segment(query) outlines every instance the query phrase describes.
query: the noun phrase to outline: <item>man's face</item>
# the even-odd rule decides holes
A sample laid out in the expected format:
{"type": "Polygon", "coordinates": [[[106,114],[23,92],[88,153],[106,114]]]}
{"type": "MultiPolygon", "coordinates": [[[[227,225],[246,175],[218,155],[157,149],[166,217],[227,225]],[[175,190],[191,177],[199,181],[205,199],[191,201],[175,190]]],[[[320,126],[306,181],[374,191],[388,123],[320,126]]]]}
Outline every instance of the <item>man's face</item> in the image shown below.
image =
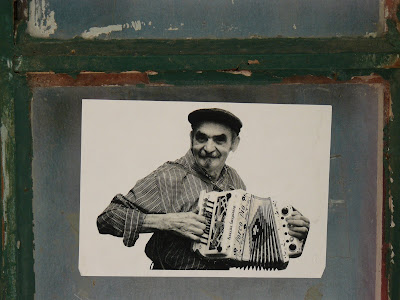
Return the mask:
{"type": "Polygon", "coordinates": [[[239,137],[238,137],[233,141],[232,132],[230,128],[222,124],[207,121],[202,123],[196,130],[191,133],[192,136],[191,141],[192,151],[196,161],[202,168],[206,170],[209,175],[213,176],[218,176],[224,165],[230,151],[234,151],[238,145],[239,137]]]}

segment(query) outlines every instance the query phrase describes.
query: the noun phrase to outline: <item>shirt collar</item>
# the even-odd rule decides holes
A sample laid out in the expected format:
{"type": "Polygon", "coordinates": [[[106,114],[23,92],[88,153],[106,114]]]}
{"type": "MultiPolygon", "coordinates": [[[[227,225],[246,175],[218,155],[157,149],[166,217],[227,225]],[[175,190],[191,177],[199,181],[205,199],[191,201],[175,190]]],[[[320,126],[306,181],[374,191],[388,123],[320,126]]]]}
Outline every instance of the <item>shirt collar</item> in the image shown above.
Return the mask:
{"type": "MultiPolygon", "coordinates": [[[[204,175],[205,171],[197,164],[192,152],[190,148],[187,153],[181,159],[177,160],[177,162],[189,168],[195,172],[200,174],[204,175]]],[[[219,177],[216,181],[216,182],[220,182],[224,177],[227,171],[227,167],[225,164],[224,166],[219,177]]]]}

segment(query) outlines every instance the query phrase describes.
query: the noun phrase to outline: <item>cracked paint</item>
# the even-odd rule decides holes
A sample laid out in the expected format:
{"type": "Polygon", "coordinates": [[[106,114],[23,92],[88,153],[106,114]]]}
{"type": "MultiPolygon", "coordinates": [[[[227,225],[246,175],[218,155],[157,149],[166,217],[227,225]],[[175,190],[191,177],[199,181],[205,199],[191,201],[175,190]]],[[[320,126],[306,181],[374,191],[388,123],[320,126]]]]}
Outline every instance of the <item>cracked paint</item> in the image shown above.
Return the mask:
{"type": "Polygon", "coordinates": [[[51,34],[54,34],[58,26],[55,20],[55,12],[48,9],[48,3],[44,0],[37,0],[30,2],[29,10],[29,17],[27,31],[29,34],[35,37],[39,37],[43,38],[50,37],[51,34]]]}

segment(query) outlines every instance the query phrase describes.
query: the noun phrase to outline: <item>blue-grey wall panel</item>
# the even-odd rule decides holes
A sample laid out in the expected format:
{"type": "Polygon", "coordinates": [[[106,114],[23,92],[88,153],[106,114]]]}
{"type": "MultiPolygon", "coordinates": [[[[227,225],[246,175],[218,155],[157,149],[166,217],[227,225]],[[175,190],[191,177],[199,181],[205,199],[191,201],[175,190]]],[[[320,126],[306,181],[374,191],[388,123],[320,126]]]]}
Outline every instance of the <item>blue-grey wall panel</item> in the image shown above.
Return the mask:
{"type": "Polygon", "coordinates": [[[286,85],[218,87],[96,87],[38,88],[34,90],[32,109],[33,151],[33,191],[34,195],[33,208],[34,214],[36,299],[234,299],[321,299],[322,294],[324,299],[374,299],[375,295],[377,217],[376,219],[378,188],[377,184],[378,162],[378,100],[383,91],[373,86],[352,84],[334,84],[330,85],[286,85]],[[169,278],[135,278],[81,277],[78,270],[78,254],[80,163],[81,98],[114,99],[156,99],[211,101],[312,104],[331,104],[333,111],[329,202],[327,263],[322,279],[169,278]]]}
{"type": "Polygon", "coordinates": [[[87,38],[178,38],[239,38],[262,37],[312,37],[357,36],[374,35],[382,30],[382,0],[272,0],[267,1],[251,0],[198,0],[194,1],[176,0],[146,1],[142,0],[96,1],[87,0],[83,1],[75,0],[64,1],[56,0],[30,0],[28,31],[35,36],[61,38],[65,39],[80,36],[87,38]]]}

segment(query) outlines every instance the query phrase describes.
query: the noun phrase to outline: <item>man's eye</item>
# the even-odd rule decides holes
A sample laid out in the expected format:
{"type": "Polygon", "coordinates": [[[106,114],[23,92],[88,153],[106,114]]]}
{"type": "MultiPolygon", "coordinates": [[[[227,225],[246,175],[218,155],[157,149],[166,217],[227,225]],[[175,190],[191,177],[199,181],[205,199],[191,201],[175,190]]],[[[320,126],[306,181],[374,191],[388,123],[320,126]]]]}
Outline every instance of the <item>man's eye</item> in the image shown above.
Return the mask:
{"type": "Polygon", "coordinates": [[[220,135],[222,136],[216,136],[214,139],[215,142],[219,144],[222,144],[226,142],[227,140],[226,136],[224,135],[220,135]]]}
{"type": "Polygon", "coordinates": [[[196,135],[195,137],[198,142],[202,143],[207,141],[207,137],[205,135],[201,134],[196,134],[196,135]]]}

